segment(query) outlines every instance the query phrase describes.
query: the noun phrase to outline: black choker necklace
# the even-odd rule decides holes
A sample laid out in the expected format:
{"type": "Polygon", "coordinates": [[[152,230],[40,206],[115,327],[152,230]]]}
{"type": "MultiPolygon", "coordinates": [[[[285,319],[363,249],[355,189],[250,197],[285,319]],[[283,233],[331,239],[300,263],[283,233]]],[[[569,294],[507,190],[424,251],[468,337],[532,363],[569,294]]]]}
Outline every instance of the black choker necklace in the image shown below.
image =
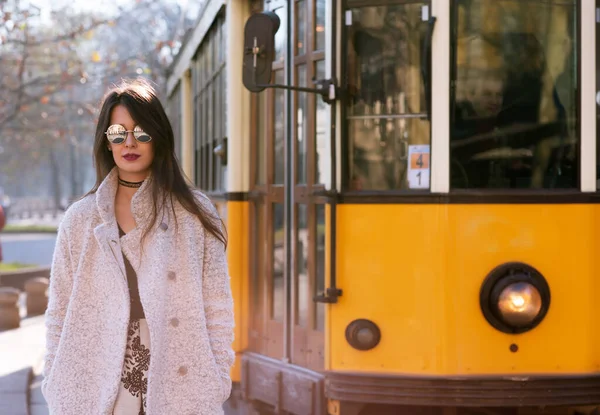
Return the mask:
{"type": "Polygon", "coordinates": [[[119,184],[124,186],[126,187],[135,188],[139,188],[143,183],[143,181],[139,182],[132,182],[126,181],[120,178],[118,178],[118,180],[119,184]]]}

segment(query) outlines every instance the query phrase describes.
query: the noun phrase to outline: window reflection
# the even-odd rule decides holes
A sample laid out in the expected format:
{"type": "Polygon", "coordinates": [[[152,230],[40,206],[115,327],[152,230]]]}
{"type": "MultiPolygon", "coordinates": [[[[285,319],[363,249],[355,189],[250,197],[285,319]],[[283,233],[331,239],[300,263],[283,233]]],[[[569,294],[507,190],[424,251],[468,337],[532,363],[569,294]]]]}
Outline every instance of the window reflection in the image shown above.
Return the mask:
{"type": "Polygon", "coordinates": [[[257,201],[255,205],[255,211],[254,220],[255,228],[253,244],[255,259],[253,262],[254,267],[254,271],[251,276],[251,320],[252,328],[250,334],[250,346],[253,351],[261,351],[261,335],[264,312],[262,312],[263,308],[263,294],[262,285],[264,281],[265,269],[264,262],[267,245],[265,236],[264,227],[265,207],[264,203],[257,201]]]}
{"type": "Polygon", "coordinates": [[[453,4],[454,25],[453,58],[455,87],[451,110],[451,188],[572,188],[578,186],[578,129],[577,92],[576,31],[577,9],[575,0],[556,2],[520,2],[501,0],[455,0],[453,4]]]}
{"type": "Polygon", "coordinates": [[[284,226],[284,211],[283,204],[279,203],[272,204],[273,210],[273,232],[272,237],[273,242],[272,263],[273,270],[272,289],[272,307],[271,314],[273,319],[277,321],[283,321],[285,304],[284,301],[284,271],[285,267],[284,226]]]}
{"type": "MultiPolygon", "coordinates": [[[[328,174],[330,167],[330,161],[328,149],[329,144],[328,139],[329,132],[328,119],[328,112],[331,108],[320,98],[316,98],[315,130],[315,164],[315,183],[325,183],[326,179],[326,174],[328,174]]],[[[326,75],[325,68],[325,60],[320,60],[315,63],[316,79],[325,79],[326,75]]]]}
{"type": "MultiPolygon", "coordinates": [[[[315,248],[316,252],[316,273],[315,290],[313,294],[316,295],[323,293],[325,289],[325,245],[326,241],[325,214],[325,205],[316,205],[316,244],[315,248]]],[[[315,303],[315,320],[314,325],[317,330],[322,331],[324,330],[325,322],[325,305],[322,303],[315,303]]]]}
{"type": "Polygon", "coordinates": [[[296,252],[297,263],[296,264],[297,279],[296,294],[296,324],[306,328],[308,321],[308,317],[310,297],[310,292],[308,268],[308,252],[309,248],[308,229],[308,206],[304,204],[297,204],[297,229],[296,252]]]}
{"type": "Polygon", "coordinates": [[[284,6],[273,11],[276,13],[280,20],[280,25],[279,29],[275,35],[275,56],[274,63],[280,62],[284,61],[287,30],[287,20],[284,6]]]}
{"type": "Polygon", "coordinates": [[[422,167],[423,181],[417,186],[415,181],[410,179],[416,170],[411,171],[407,155],[419,145],[419,151],[429,154],[430,136],[430,124],[426,117],[426,104],[421,69],[423,42],[428,23],[422,19],[422,12],[426,2],[352,9],[352,24],[347,29],[347,73],[349,98],[347,112],[348,123],[350,174],[349,187],[354,190],[386,190],[410,188],[428,188],[428,168],[422,167]]]}
{"type": "Polygon", "coordinates": [[[316,0],[315,5],[316,12],[315,13],[316,17],[315,32],[315,50],[325,50],[326,32],[326,21],[325,23],[326,5],[325,0],[316,0]]]}
{"type": "MultiPolygon", "coordinates": [[[[284,160],[285,120],[284,112],[285,100],[285,91],[282,89],[274,89],[274,111],[272,115],[274,124],[274,152],[273,156],[274,172],[274,184],[283,184],[284,180],[284,160]]],[[[275,74],[275,83],[280,84],[284,83],[284,70],[278,70],[275,74]]]]}
{"type": "Polygon", "coordinates": [[[296,3],[296,19],[295,23],[296,29],[296,55],[303,55],[306,51],[306,44],[305,40],[306,32],[306,6],[305,1],[301,0],[296,3]]]}
{"type": "MultiPolygon", "coordinates": [[[[296,177],[297,183],[306,183],[307,177],[307,161],[306,157],[307,151],[307,136],[308,132],[307,127],[308,98],[306,93],[302,92],[297,92],[296,129],[297,142],[296,157],[296,177]]],[[[298,65],[297,70],[297,85],[303,87],[307,87],[307,70],[306,65],[298,65]]]]}
{"type": "Polygon", "coordinates": [[[210,31],[201,45],[196,55],[192,71],[194,102],[194,125],[196,166],[194,175],[196,185],[206,191],[218,191],[223,190],[226,182],[226,167],[222,163],[221,158],[214,154],[214,148],[225,141],[226,135],[226,113],[222,109],[226,107],[225,56],[218,53],[219,49],[223,47],[224,40],[221,34],[226,21],[221,18],[210,31]]]}
{"type": "Polygon", "coordinates": [[[256,184],[262,185],[266,183],[267,168],[266,157],[265,158],[266,152],[267,128],[266,123],[266,93],[260,93],[256,95],[256,126],[257,130],[256,145],[256,161],[255,165],[256,173],[256,184]]]}

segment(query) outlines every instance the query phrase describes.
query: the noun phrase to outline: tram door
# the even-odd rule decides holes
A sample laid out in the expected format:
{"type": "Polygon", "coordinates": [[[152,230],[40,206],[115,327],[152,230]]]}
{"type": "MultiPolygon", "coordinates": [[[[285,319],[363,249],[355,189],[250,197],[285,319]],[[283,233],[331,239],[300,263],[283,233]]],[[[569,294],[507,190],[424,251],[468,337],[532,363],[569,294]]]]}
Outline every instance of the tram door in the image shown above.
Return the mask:
{"type": "MultiPolygon", "coordinates": [[[[313,302],[313,297],[324,290],[325,256],[325,203],[312,195],[315,191],[324,189],[323,185],[329,172],[329,106],[314,94],[293,92],[280,89],[267,89],[257,94],[252,94],[251,117],[252,133],[251,202],[251,280],[250,295],[251,317],[249,337],[249,351],[292,364],[318,371],[324,369],[324,304],[313,302]]],[[[325,79],[325,0],[298,0],[292,1],[270,0],[263,5],[264,10],[275,11],[281,22],[275,40],[276,53],[273,65],[272,83],[313,87],[312,79],[325,79]]]]}

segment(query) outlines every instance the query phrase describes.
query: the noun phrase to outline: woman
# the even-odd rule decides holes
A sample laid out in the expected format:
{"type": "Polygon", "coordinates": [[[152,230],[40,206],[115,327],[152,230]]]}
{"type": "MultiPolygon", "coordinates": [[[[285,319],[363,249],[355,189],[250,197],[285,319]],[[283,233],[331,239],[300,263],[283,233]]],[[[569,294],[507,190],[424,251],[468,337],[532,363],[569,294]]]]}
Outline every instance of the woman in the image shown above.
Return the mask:
{"type": "Polygon", "coordinates": [[[173,132],[164,110],[151,86],[142,80],[121,84],[107,95],[102,106],[95,136],[94,155],[98,181],[89,194],[68,209],[59,230],[54,255],[46,316],[47,344],[42,390],[52,414],[162,415],[223,414],[222,405],[231,392],[230,368],[233,363],[233,308],[225,252],[226,241],[215,209],[206,197],[186,184],[175,157],[173,132]]]}

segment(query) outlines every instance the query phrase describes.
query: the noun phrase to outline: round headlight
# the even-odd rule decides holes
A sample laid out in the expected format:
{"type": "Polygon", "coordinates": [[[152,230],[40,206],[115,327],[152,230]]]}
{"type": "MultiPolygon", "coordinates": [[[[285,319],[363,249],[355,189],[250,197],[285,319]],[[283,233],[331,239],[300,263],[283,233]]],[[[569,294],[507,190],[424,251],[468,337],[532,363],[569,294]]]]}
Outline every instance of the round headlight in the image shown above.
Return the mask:
{"type": "Polygon", "coordinates": [[[524,326],[531,323],[539,313],[542,307],[542,300],[539,291],[531,284],[524,282],[520,282],[511,284],[502,290],[499,296],[497,307],[502,319],[512,326],[524,326]]]}
{"type": "Polygon", "coordinates": [[[544,318],[550,305],[550,292],[548,284],[542,275],[531,266],[520,263],[508,263],[498,267],[489,274],[483,283],[480,294],[480,306],[487,321],[494,327],[501,331],[508,333],[523,333],[536,327],[544,318]]]}

